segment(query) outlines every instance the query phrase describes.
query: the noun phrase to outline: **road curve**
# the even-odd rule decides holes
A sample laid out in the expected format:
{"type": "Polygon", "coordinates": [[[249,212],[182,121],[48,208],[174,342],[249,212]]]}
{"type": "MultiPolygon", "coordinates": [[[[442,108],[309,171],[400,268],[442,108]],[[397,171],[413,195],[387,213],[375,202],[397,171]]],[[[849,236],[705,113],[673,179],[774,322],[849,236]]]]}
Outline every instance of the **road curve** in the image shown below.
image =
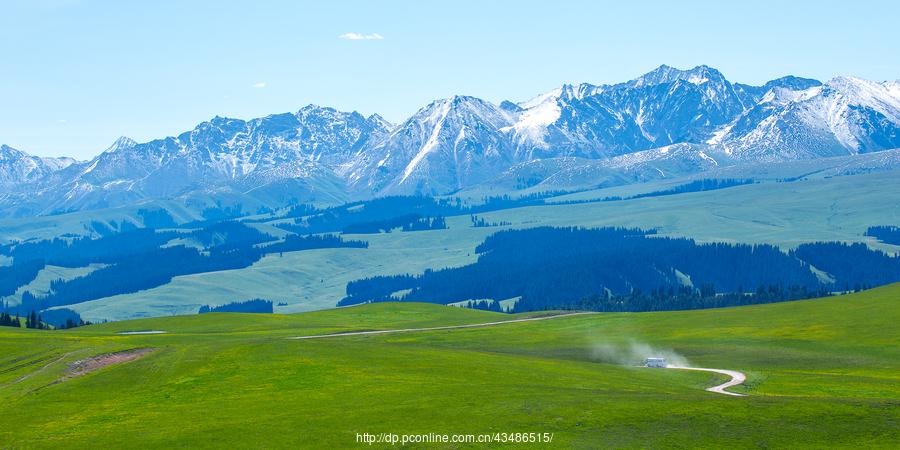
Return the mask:
{"type": "Polygon", "coordinates": [[[288,339],[302,340],[309,339],[333,338],[337,337],[369,335],[418,332],[486,327],[506,324],[546,320],[563,317],[567,317],[590,314],[598,314],[591,312],[581,312],[579,313],[563,313],[537,317],[473,324],[418,328],[398,329],[343,332],[328,334],[288,337],[288,339]]]}
{"type": "MultiPolygon", "coordinates": [[[[475,328],[495,326],[506,324],[548,320],[563,317],[591,314],[597,314],[592,312],[581,312],[577,313],[565,313],[529,318],[473,324],[417,328],[340,332],[338,333],[290,337],[286,339],[299,340],[333,338],[349,336],[358,336],[417,332],[475,328]]],[[[731,377],[731,381],[705,389],[708,391],[733,396],[746,396],[742,394],[725,391],[725,389],[741,384],[746,380],[746,376],[740,372],[721,369],[702,368],[668,365],[667,368],[674,369],[702,371],[712,372],[726,375],[731,377]]]]}
{"type": "Polygon", "coordinates": [[[723,374],[731,377],[731,380],[725,383],[705,389],[708,391],[731,396],[745,396],[747,395],[726,391],[725,389],[742,384],[746,379],[746,375],[741,372],[721,369],[691,367],[668,365],[667,368],[672,369],[703,371],[723,374]]]}

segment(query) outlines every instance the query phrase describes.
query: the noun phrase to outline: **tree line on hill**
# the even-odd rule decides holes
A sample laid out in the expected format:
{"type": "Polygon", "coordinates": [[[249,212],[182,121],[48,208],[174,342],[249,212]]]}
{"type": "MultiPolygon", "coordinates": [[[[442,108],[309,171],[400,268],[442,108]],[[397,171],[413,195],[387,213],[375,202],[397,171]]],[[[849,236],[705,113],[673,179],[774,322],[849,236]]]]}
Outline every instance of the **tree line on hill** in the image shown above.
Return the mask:
{"type": "Polygon", "coordinates": [[[630,200],[636,199],[667,196],[697,192],[711,191],[757,183],[752,179],[737,179],[727,178],[721,179],[714,178],[710,179],[701,179],[667,189],[636,194],[631,196],[608,196],[600,198],[554,202],[554,204],[576,204],[630,200]]]}
{"type": "MultiPolygon", "coordinates": [[[[84,321],[78,313],[68,308],[58,308],[39,312],[33,310],[25,314],[25,327],[36,329],[49,329],[51,325],[56,329],[67,329],[91,324],[91,321],[84,321]]],[[[18,312],[15,311],[19,308],[13,308],[13,313],[10,312],[10,308],[8,303],[4,302],[2,311],[0,311],[0,326],[21,328],[23,324],[18,312]]]]}
{"type": "Polygon", "coordinates": [[[41,315],[33,311],[26,316],[25,327],[31,329],[50,329],[41,319],[41,315]]]}
{"type": "Polygon", "coordinates": [[[46,310],[41,312],[41,320],[52,325],[57,329],[69,329],[91,324],[91,322],[83,320],[81,316],[74,310],[67,308],[56,308],[54,309],[46,310]]]}
{"type": "Polygon", "coordinates": [[[463,307],[471,309],[496,312],[509,312],[504,310],[501,306],[499,301],[487,300],[474,300],[463,304],[463,307]]]}
{"type": "Polygon", "coordinates": [[[485,219],[476,215],[470,215],[470,220],[472,227],[477,228],[493,227],[508,226],[512,224],[507,221],[500,221],[492,222],[485,219]]]}
{"type": "Polygon", "coordinates": [[[388,233],[398,229],[406,232],[443,229],[447,228],[444,216],[424,217],[418,214],[406,214],[400,216],[387,219],[368,222],[354,223],[343,227],[341,231],[344,234],[365,234],[388,233]]]}
{"type": "Polygon", "coordinates": [[[347,283],[346,297],[339,302],[340,306],[362,303],[395,300],[390,294],[403,290],[409,290],[402,300],[448,304],[469,299],[500,299],[521,297],[515,311],[553,309],[586,302],[599,310],[642,311],[664,309],[688,309],[787,300],[818,295],[828,291],[900,281],[900,259],[858,244],[818,243],[805,244],[788,253],[770,245],[736,245],[720,243],[699,244],[690,239],[653,237],[654,230],[615,228],[592,229],[543,227],[530,229],[501,231],[490,236],[476,248],[479,258],[475,263],[460,267],[426,271],[419,275],[377,276],[347,283]],[[829,273],[834,279],[830,282],[819,279],[810,266],[829,273]],[[683,290],[688,285],[690,294],[683,290]]]}
{"type": "Polygon", "coordinates": [[[832,295],[824,286],[814,291],[804,286],[786,286],[780,285],[760,286],[754,291],[745,292],[741,289],[735,292],[717,293],[712,286],[696,288],[686,286],[655,288],[647,292],[635,287],[629,294],[615,295],[608,292],[590,295],[575,301],[552,306],[544,305],[533,306],[526,301],[518,301],[509,312],[524,312],[539,309],[553,309],[610,312],[637,312],[704,309],[769,303],[822,297],[832,295]]]}
{"type": "Polygon", "coordinates": [[[349,247],[365,248],[369,245],[363,241],[345,240],[335,235],[288,236],[276,243],[276,238],[255,228],[236,221],[217,222],[201,229],[186,231],[161,231],[145,228],[132,230],[95,239],[85,237],[65,238],[12,244],[0,248],[0,253],[13,257],[13,266],[0,267],[2,273],[11,275],[0,278],[0,292],[13,293],[29,282],[48,264],[66,267],[81,267],[94,263],[102,263],[106,266],[75,279],[50,281],[50,294],[37,296],[27,291],[23,293],[20,304],[13,307],[16,313],[23,314],[114,295],[132,293],[166,284],[175,276],[248,267],[267,254],[323,248],[349,247]],[[167,245],[179,238],[189,239],[202,245],[202,249],[184,245],[167,245]]]}
{"type": "MultiPolygon", "coordinates": [[[[281,217],[294,219],[292,223],[282,223],[277,226],[294,233],[305,234],[309,233],[340,232],[348,234],[361,234],[389,232],[396,229],[412,231],[445,227],[443,217],[469,214],[474,227],[484,227],[510,225],[506,221],[488,222],[474,215],[478,213],[545,204],[547,198],[572,193],[565,191],[546,191],[512,198],[507,195],[483,197],[478,203],[469,204],[458,198],[445,199],[423,196],[389,196],[323,209],[310,205],[294,205],[281,217]]],[[[700,179],[669,189],[638,194],[628,197],[613,196],[596,199],[566,201],[555,204],[574,204],[625,200],[715,190],[756,183],[751,179],[700,179]]]]}
{"type": "Polygon", "coordinates": [[[273,302],[269,300],[259,299],[253,299],[239,302],[233,302],[217,306],[202,305],[198,311],[199,314],[220,312],[258,313],[274,313],[274,309],[273,302]]]}
{"type": "Polygon", "coordinates": [[[20,319],[17,314],[14,318],[10,313],[6,312],[8,311],[0,312],[0,326],[20,328],[21,327],[21,323],[20,319]]]}
{"type": "Polygon", "coordinates": [[[864,286],[877,286],[900,281],[900,257],[894,257],[878,250],[873,250],[864,244],[858,243],[849,244],[837,242],[819,242],[799,245],[790,255],[801,260],[806,261],[815,267],[835,277],[834,282],[829,284],[833,289],[846,291],[857,290],[864,286]]]}
{"type": "Polygon", "coordinates": [[[174,231],[160,232],[154,229],[142,228],[120,233],[114,234],[95,239],[88,237],[60,238],[11,244],[0,248],[0,254],[4,254],[13,258],[14,266],[29,262],[40,261],[44,264],[71,268],[82,267],[94,263],[112,264],[131,255],[155,250],[164,244],[183,235],[174,231]]]}
{"type": "MultiPolygon", "coordinates": [[[[544,204],[544,199],[568,193],[563,191],[548,191],[516,197],[506,195],[483,197],[479,203],[467,203],[458,198],[446,199],[423,196],[390,196],[323,209],[319,209],[308,205],[296,205],[289,210],[285,217],[294,217],[293,223],[285,223],[276,225],[291,232],[302,234],[344,231],[350,233],[362,230],[375,233],[382,232],[388,225],[392,229],[401,228],[403,223],[411,220],[413,216],[436,218],[458,215],[473,214],[519,207],[544,204]]],[[[411,226],[410,231],[422,229],[423,223],[418,226],[411,226]]]]}
{"type": "Polygon", "coordinates": [[[21,263],[15,263],[10,266],[0,266],[0,297],[12,295],[21,287],[31,282],[46,265],[42,259],[37,260],[32,260],[21,263]]]}
{"type": "Polygon", "coordinates": [[[879,240],[885,243],[900,246],[900,227],[896,226],[874,226],[867,229],[865,235],[877,238],[879,240]]]}
{"type": "Polygon", "coordinates": [[[687,193],[710,191],[751,184],[756,182],[751,179],[702,179],[691,181],[691,182],[668,189],[644,193],[636,194],[626,199],[635,199],[655,197],[675,195],[687,193]]]}
{"type": "MultiPolygon", "coordinates": [[[[41,315],[34,311],[32,311],[25,316],[25,328],[32,329],[50,329],[50,327],[47,323],[43,321],[41,315]]],[[[22,321],[18,314],[14,316],[6,311],[0,312],[0,326],[18,328],[22,328],[22,321]]]]}

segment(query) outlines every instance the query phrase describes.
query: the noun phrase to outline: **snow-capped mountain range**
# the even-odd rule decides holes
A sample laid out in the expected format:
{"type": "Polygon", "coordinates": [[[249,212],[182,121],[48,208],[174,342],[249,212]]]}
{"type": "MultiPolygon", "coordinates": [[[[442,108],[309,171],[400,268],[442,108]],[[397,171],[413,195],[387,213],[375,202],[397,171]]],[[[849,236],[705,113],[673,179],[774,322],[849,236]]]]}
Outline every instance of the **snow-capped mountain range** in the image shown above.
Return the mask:
{"type": "Polygon", "coordinates": [[[22,184],[39,180],[54,172],[65,168],[77,162],[71,158],[44,158],[33,156],[5,145],[0,145],[0,188],[7,189],[15,189],[22,184]]]}
{"type": "Polygon", "coordinates": [[[33,215],[122,205],[147,199],[257,195],[276,201],[336,201],[390,194],[444,194],[482,185],[506,186],[512,189],[538,185],[561,187],[620,183],[693,173],[725,166],[764,162],[772,163],[868,153],[900,147],[900,81],[878,82],[843,76],[825,82],[789,76],[757,86],[729,82],[718,70],[702,65],[686,71],[663,66],[635,79],[614,85],[565,85],[525,102],[496,104],[473,97],[461,96],[434,101],[400,124],[393,125],[377,115],[368,116],[311,105],[294,113],[278,114],[247,121],[216,117],[178,136],[139,143],[123,137],[91,161],[76,162],[68,158],[38,158],[4,146],[0,150],[0,215],[33,215]]]}

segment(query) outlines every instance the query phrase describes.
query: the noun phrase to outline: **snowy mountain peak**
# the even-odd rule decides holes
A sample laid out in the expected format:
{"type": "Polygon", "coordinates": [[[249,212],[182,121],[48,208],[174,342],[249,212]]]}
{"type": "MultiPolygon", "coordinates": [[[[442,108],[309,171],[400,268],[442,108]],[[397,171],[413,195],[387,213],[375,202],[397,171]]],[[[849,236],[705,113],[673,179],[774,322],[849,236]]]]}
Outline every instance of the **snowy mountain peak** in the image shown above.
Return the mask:
{"type": "Polygon", "coordinates": [[[337,111],[332,108],[324,107],[311,103],[301,108],[298,112],[298,114],[300,113],[319,110],[325,109],[337,111]]]}
{"type": "Polygon", "coordinates": [[[10,161],[16,161],[29,156],[25,153],[7,145],[3,144],[0,147],[0,163],[10,161]]]}
{"type": "Polygon", "coordinates": [[[518,104],[519,108],[528,109],[549,102],[554,102],[558,100],[566,89],[567,84],[550,91],[518,104]]]}
{"type": "Polygon", "coordinates": [[[483,101],[473,96],[463,95],[455,95],[449,99],[454,104],[466,103],[471,102],[479,102],[483,101]]]}
{"type": "Polygon", "coordinates": [[[774,161],[803,159],[873,152],[900,146],[900,97],[889,83],[878,83],[854,77],[835,77],[820,86],[813,80],[804,80],[798,87],[811,86],[803,90],[776,87],[767,92],[757,103],[734,122],[720,137],[725,148],[743,159],[774,161]]]}
{"type": "Polygon", "coordinates": [[[137,142],[130,138],[125,136],[121,136],[108,147],[103,153],[111,153],[131,148],[137,145],[137,142]]]}
{"type": "Polygon", "coordinates": [[[421,109],[413,116],[401,125],[395,131],[408,127],[412,124],[422,124],[428,127],[432,127],[446,120],[450,120],[460,125],[473,125],[477,122],[484,122],[493,127],[499,128],[508,125],[510,121],[507,111],[492,103],[476,97],[461,95],[434,101],[427,106],[421,109]]]}
{"type": "Polygon", "coordinates": [[[500,103],[499,107],[503,110],[512,113],[522,112],[523,108],[521,106],[508,100],[505,100],[500,103]]]}
{"type": "Polygon", "coordinates": [[[46,166],[53,172],[61,170],[66,168],[79,162],[73,158],[69,157],[43,157],[39,159],[41,159],[46,166]]]}
{"type": "Polygon", "coordinates": [[[384,118],[380,114],[375,113],[366,118],[366,120],[386,130],[393,128],[395,125],[384,118]]]}
{"type": "Polygon", "coordinates": [[[429,105],[432,111],[439,110],[447,114],[469,113],[478,115],[489,114],[495,114],[500,111],[499,107],[487,101],[473,96],[463,95],[454,95],[453,97],[437,100],[433,102],[429,105]]]}
{"type": "Polygon", "coordinates": [[[9,187],[16,187],[39,180],[74,163],[74,159],[68,158],[37,157],[11,147],[7,145],[0,145],[0,184],[5,190],[9,187]]]}
{"type": "Polygon", "coordinates": [[[706,65],[702,65],[686,70],[682,70],[666,65],[661,66],[629,82],[632,87],[656,86],[655,85],[672,83],[681,80],[696,85],[700,85],[711,81],[716,82],[721,82],[725,80],[724,76],[717,70],[706,65]]]}
{"type": "Polygon", "coordinates": [[[823,85],[820,81],[813,79],[798,77],[790,75],[771,80],[761,87],[765,90],[777,87],[793,90],[804,90],[823,85]]]}
{"type": "Polygon", "coordinates": [[[821,93],[822,87],[820,86],[815,86],[804,90],[799,90],[783,87],[774,87],[766,92],[759,101],[759,104],[764,104],[768,103],[775,104],[787,104],[793,102],[800,102],[815,97],[821,93]]]}
{"type": "Polygon", "coordinates": [[[576,100],[580,100],[590,96],[599,94],[603,92],[604,86],[598,86],[587,83],[582,83],[577,85],[565,84],[559,87],[520,103],[516,105],[523,109],[528,109],[549,103],[557,103],[561,101],[566,102],[576,100]]]}
{"type": "Polygon", "coordinates": [[[886,96],[893,97],[895,94],[892,89],[897,86],[897,82],[876,82],[852,76],[839,76],[833,78],[825,83],[826,87],[854,94],[858,96],[868,98],[886,96]]]}
{"type": "Polygon", "coordinates": [[[596,95],[602,92],[604,88],[601,86],[597,86],[587,83],[582,83],[577,85],[565,84],[562,86],[557,97],[565,101],[580,100],[593,95],[596,95]]]}
{"type": "Polygon", "coordinates": [[[855,77],[840,76],[832,79],[825,83],[823,92],[824,96],[831,99],[834,104],[842,108],[857,107],[864,107],[869,108],[885,116],[895,123],[900,121],[900,90],[894,89],[894,86],[887,82],[875,82],[855,77]]]}

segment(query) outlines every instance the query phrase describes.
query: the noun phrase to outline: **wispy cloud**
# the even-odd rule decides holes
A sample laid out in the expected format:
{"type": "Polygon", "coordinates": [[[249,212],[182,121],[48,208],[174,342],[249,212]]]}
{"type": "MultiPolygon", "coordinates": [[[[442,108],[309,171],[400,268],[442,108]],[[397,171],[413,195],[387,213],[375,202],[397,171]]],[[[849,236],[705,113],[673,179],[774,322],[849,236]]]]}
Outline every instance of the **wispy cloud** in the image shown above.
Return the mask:
{"type": "Polygon", "coordinates": [[[339,36],[340,39],[349,40],[382,40],[385,38],[378,33],[365,34],[363,33],[349,32],[343,34],[339,36]]]}
{"type": "Polygon", "coordinates": [[[251,87],[256,89],[265,88],[267,84],[263,81],[259,81],[261,82],[254,83],[251,87]]]}

